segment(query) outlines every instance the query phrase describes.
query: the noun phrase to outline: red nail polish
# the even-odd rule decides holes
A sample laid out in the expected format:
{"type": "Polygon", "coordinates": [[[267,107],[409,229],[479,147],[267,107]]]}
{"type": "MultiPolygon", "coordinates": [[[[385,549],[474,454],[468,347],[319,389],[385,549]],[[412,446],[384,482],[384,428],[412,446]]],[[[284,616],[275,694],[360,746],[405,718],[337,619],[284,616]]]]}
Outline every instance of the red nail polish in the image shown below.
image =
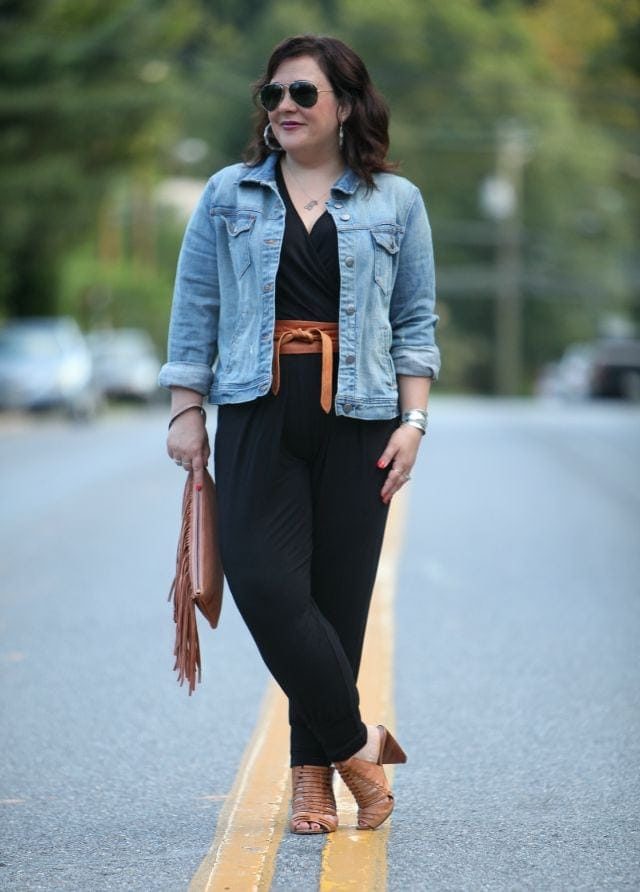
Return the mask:
{"type": "Polygon", "coordinates": [[[201,491],[202,489],[202,484],[198,483],[195,487],[197,491],[201,491]]]}
{"type": "Polygon", "coordinates": [[[382,469],[383,468],[385,467],[385,462],[383,459],[379,459],[377,463],[377,467],[382,469]]]}

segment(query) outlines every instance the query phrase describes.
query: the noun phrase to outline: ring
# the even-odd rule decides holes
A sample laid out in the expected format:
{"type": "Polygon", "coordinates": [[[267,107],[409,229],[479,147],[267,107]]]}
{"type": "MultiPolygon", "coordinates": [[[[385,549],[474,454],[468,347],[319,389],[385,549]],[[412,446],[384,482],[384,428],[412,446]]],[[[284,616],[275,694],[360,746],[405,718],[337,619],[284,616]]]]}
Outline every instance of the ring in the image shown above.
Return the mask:
{"type": "Polygon", "coordinates": [[[180,459],[176,460],[175,459],[175,464],[179,466],[182,466],[182,460],[180,459]]]}

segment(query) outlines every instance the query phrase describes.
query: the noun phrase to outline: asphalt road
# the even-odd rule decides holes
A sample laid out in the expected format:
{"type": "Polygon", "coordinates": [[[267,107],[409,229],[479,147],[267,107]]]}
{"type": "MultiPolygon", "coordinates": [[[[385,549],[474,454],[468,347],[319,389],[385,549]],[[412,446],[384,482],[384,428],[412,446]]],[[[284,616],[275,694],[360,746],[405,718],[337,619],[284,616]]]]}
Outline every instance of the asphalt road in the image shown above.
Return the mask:
{"type": "MultiPolygon", "coordinates": [[[[397,799],[389,845],[389,890],[640,889],[640,460],[640,410],[617,404],[575,405],[435,398],[429,437],[414,475],[396,605],[396,731],[411,760],[394,774],[397,799]]],[[[1,518],[0,666],[1,670],[0,888],[10,890],[184,890],[212,840],[217,815],[255,721],[267,676],[229,597],[218,630],[203,636],[204,680],[191,699],[172,674],[172,621],[166,596],[173,570],[183,476],[163,455],[165,414],[119,410],[86,427],[54,419],[26,423],[0,418],[1,518]]],[[[287,838],[281,844],[274,889],[314,891],[317,875],[300,864],[319,864],[320,839],[287,838]]]]}

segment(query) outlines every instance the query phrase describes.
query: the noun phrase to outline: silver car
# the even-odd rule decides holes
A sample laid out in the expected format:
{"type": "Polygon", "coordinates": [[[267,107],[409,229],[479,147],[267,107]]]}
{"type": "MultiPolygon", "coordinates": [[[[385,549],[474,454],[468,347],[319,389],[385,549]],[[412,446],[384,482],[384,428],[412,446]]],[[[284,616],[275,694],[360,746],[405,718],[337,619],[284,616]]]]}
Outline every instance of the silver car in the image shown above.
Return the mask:
{"type": "Polygon", "coordinates": [[[94,386],[91,355],[77,322],[71,317],[35,317],[12,320],[0,328],[0,409],[24,409],[63,408],[76,418],[94,415],[99,402],[99,393],[94,386]]]}
{"type": "Polygon", "coordinates": [[[150,336],[145,330],[133,328],[94,330],[87,335],[87,341],[92,355],[95,383],[106,396],[131,398],[147,401],[159,396],[157,380],[161,365],[156,349],[150,336]]]}

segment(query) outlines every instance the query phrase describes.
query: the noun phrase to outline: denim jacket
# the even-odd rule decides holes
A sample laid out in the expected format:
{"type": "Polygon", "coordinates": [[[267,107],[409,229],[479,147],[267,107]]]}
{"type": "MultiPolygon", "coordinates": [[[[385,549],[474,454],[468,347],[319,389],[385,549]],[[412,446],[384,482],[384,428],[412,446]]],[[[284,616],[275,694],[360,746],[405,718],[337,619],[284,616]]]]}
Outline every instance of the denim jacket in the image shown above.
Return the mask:
{"type": "MultiPolygon", "coordinates": [[[[208,396],[212,403],[239,403],[266,394],[271,387],[276,280],[285,222],[285,206],[274,181],[277,155],[273,154],[254,168],[240,163],[221,170],[210,179],[186,229],[178,263],[168,340],[168,358],[159,375],[159,385],[187,387],[208,396]]],[[[429,221],[419,190],[407,180],[393,174],[375,174],[376,187],[370,192],[354,173],[348,169],[334,185],[326,207],[337,228],[340,275],[339,338],[336,414],[365,419],[388,419],[398,415],[397,374],[437,378],[440,363],[434,333],[438,317],[434,313],[434,265],[429,221]]]]}

